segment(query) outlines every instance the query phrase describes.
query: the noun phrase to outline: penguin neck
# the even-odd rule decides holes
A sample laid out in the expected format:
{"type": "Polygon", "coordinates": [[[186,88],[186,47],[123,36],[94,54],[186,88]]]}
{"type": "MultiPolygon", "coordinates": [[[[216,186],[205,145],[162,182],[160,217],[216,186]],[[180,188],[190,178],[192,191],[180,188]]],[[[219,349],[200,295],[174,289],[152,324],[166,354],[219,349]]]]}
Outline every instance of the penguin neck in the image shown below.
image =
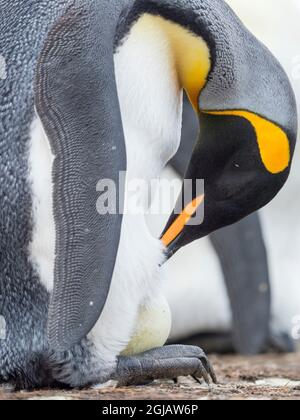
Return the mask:
{"type": "MultiPolygon", "coordinates": [[[[140,179],[147,183],[159,178],[163,169],[176,152],[180,144],[182,112],[182,89],[179,82],[176,70],[176,65],[164,28],[158,27],[157,32],[141,35],[138,27],[133,27],[131,33],[118,49],[115,54],[115,67],[117,86],[125,138],[127,158],[127,180],[140,179]]],[[[147,193],[146,188],[141,194],[146,198],[147,193]]]]}

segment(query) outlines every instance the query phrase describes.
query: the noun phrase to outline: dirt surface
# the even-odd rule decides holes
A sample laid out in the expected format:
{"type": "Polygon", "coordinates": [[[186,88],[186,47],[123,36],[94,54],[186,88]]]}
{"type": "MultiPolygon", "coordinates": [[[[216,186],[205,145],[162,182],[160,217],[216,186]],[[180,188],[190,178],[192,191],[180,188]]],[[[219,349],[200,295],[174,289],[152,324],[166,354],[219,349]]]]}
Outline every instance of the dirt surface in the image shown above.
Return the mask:
{"type": "Polygon", "coordinates": [[[255,399],[278,400],[300,399],[300,354],[294,355],[270,355],[248,358],[233,356],[210,356],[217,373],[219,384],[209,387],[200,384],[190,378],[179,378],[178,384],[166,383],[157,383],[151,386],[128,388],[108,388],[77,391],[55,391],[51,390],[31,392],[21,392],[15,393],[4,387],[0,389],[0,399],[35,400],[43,399],[58,400],[161,400],[176,400],[180,399],[189,400],[251,400],[255,399]]]}

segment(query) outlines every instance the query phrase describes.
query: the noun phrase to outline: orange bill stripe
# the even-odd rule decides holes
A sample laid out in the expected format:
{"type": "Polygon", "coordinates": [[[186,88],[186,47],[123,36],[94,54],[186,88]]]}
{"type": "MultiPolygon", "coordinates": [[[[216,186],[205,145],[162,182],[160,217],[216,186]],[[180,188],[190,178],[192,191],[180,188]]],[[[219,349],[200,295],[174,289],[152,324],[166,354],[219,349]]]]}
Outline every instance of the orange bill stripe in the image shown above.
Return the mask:
{"type": "Polygon", "coordinates": [[[162,242],[167,248],[179,235],[195,213],[199,207],[204,201],[204,195],[201,195],[193,200],[192,202],[188,204],[185,208],[172,224],[162,238],[162,242]]]}

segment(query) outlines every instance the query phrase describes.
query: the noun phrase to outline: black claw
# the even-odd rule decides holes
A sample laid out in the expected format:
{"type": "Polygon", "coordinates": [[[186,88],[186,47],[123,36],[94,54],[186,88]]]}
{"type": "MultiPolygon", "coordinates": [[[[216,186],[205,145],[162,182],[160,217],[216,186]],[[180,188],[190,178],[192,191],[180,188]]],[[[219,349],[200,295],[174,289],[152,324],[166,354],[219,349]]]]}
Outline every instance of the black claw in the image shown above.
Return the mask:
{"type": "Polygon", "coordinates": [[[200,376],[204,379],[205,383],[209,386],[210,384],[210,380],[209,375],[207,371],[204,367],[200,361],[201,365],[199,369],[200,376]]]}
{"type": "Polygon", "coordinates": [[[214,384],[217,384],[218,382],[217,376],[214,370],[210,364],[210,368],[209,372],[212,380],[214,384]]]}
{"type": "Polygon", "coordinates": [[[209,374],[214,384],[217,384],[217,376],[210,362],[206,356],[202,359],[202,362],[206,370],[209,374]]]}
{"type": "Polygon", "coordinates": [[[192,375],[192,377],[195,381],[201,385],[202,385],[202,383],[201,378],[196,377],[198,376],[192,375]]]}
{"type": "Polygon", "coordinates": [[[198,367],[196,371],[193,375],[191,375],[197,382],[201,384],[201,379],[203,379],[207,385],[210,385],[210,380],[209,373],[205,367],[202,363],[200,359],[198,359],[198,367]]]}

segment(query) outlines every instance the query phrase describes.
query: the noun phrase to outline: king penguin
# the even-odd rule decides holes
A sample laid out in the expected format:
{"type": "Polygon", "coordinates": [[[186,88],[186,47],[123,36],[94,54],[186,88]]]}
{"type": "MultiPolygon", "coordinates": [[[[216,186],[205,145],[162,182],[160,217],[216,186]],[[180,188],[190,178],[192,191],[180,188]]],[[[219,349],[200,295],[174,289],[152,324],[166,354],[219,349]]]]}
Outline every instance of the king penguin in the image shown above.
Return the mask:
{"type": "Polygon", "coordinates": [[[286,75],[273,55],[250,34],[223,0],[40,0],[17,0],[13,2],[1,1],[1,54],[6,61],[6,77],[0,81],[0,125],[1,221],[0,314],[5,323],[5,334],[0,341],[0,379],[26,388],[56,384],[77,387],[114,380],[121,384],[135,384],[158,378],[166,379],[189,375],[215,381],[215,373],[202,349],[191,346],[163,346],[169,334],[171,318],[162,290],[165,273],[164,262],[183,246],[220,228],[238,221],[267,204],[283,186],[289,175],[295,145],[297,126],[295,98],[286,75]],[[187,94],[202,126],[185,178],[193,183],[188,195],[184,191],[160,238],[154,238],[150,233],[144,217],[148,206],[148,184],[159,175],[178,149],[180,141],[183,89],[187,94]],[[197,180],[205,180],[205,191],[198,195],[197,180]],[[202,223],[193,223],[194,215],[205,211],[202,223]],[[136,212],[135,201],[143,211],[136,212]],[[137,180],[142,187],[131,187],[137,180]],[[107,212],[102,205],[108,201],[107,212]]]}

